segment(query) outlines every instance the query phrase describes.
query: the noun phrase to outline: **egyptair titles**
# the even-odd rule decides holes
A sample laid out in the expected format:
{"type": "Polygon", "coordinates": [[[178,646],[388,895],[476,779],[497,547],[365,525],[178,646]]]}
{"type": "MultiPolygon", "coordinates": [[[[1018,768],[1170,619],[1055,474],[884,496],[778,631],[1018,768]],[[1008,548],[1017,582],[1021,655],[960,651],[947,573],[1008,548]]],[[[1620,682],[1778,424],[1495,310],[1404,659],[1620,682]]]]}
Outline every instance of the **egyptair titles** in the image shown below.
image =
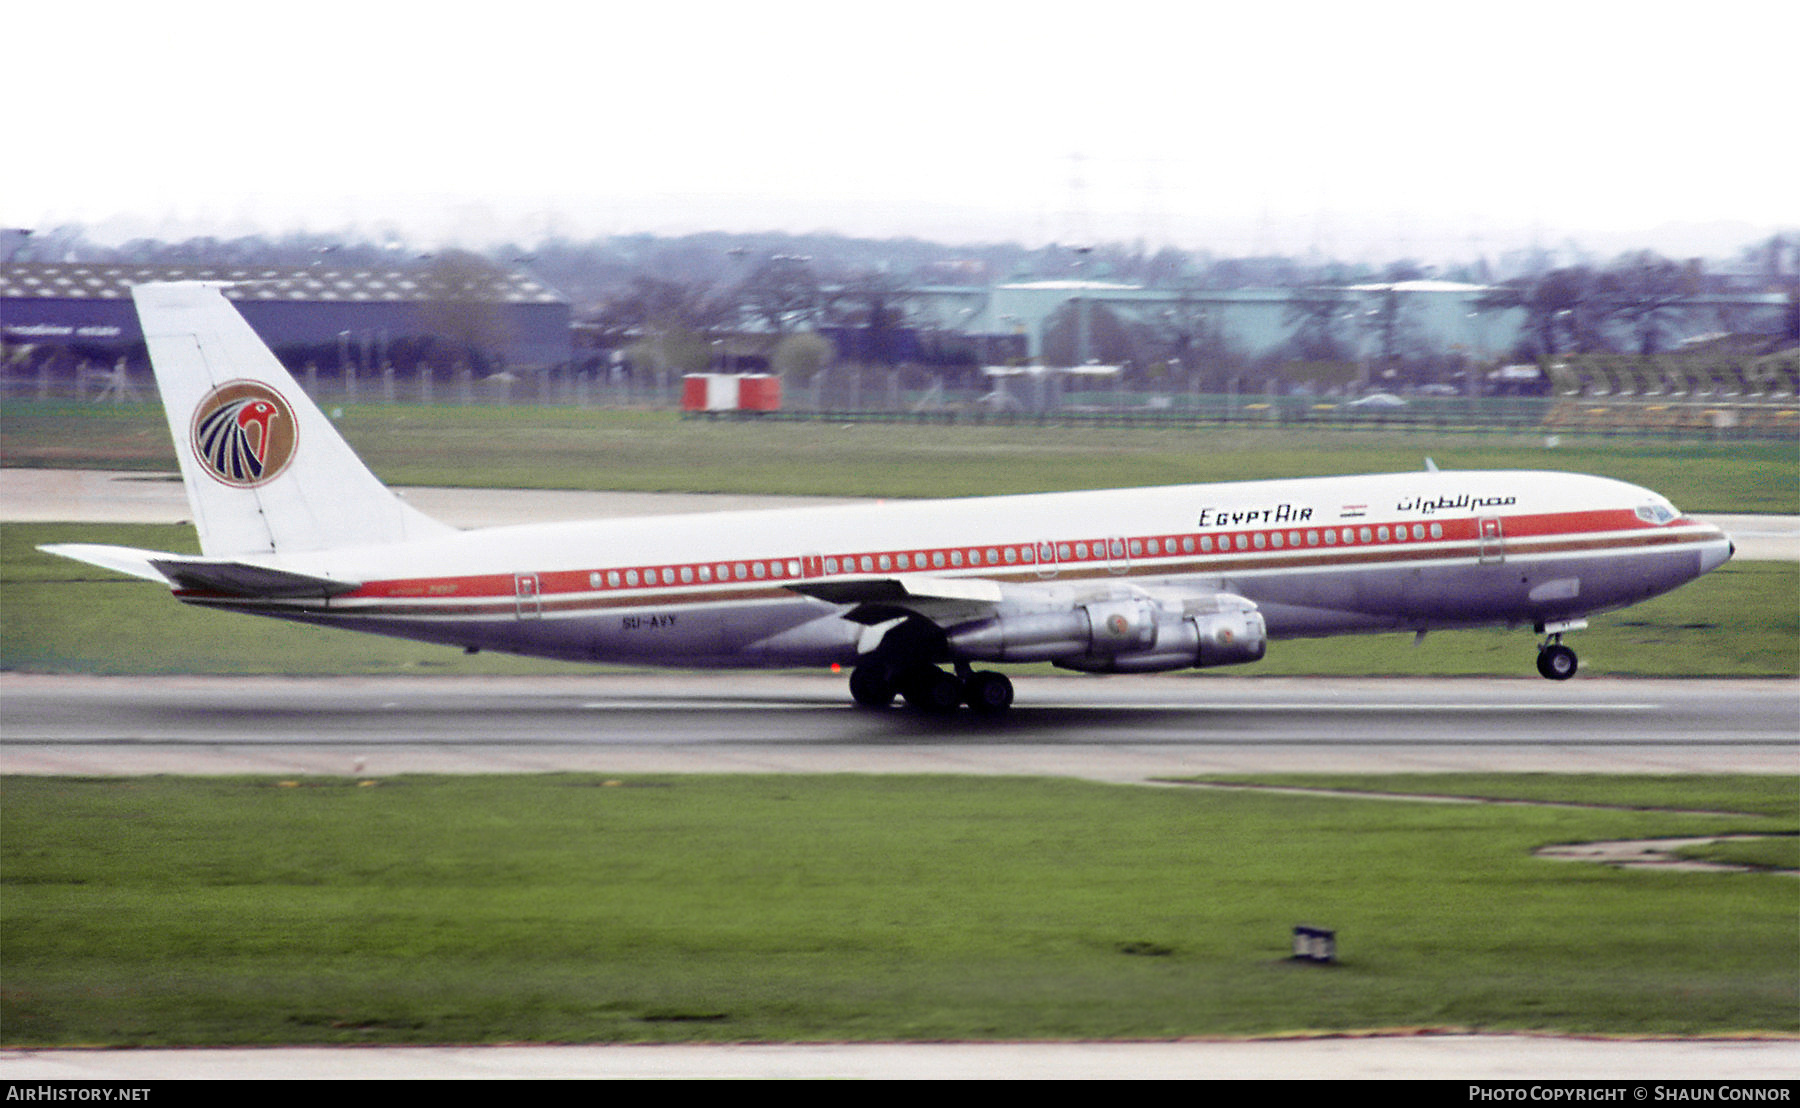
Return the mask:
{"type": "MultiPolygon", "coordinates": [[[[1201,510],[1197,523],[1200,528],[1227,528],[1260,525],[1287,525],[1313,521],[1314,513],[1313,507],[1283,502],[1274,506],[1242,508],[1206,508],[1201,510]]],[[[1463,511],[1477,512],[1489,509],[1514,506],[1516,496],[1480,496],[1464,493],[1454,496],[1418,497],[1397,502],[1394,511],[1398,513],[1416,513],[1424,515],[1463,511]]],[[[1341,518],[1362,518],[1367,514],[1368,505],[1344,505],[1339,514],[1341,518]]]]}
{"type": "Polygon", "coordinates": [[[1435,498],[1423,497],[1412,500],[1403,500],[1396,504],[1396,512],[1417,512],[1427,515],[1451,511],[1478,511],[1489,508],[1513,506],[1516,502],[1516,496],[1472,496],[1466,493],[1456,497],[1440,496],[1435,498]]]}
{"type": "Polygon", "coordinates": [[[1202,527],[1233,527],[1251,524],[1285,524],[1311,521],[1313,511],[1311,507],[1283,503],[1272,507],[1244,509],[1202,509],[1197,526],[1202,527]]]}

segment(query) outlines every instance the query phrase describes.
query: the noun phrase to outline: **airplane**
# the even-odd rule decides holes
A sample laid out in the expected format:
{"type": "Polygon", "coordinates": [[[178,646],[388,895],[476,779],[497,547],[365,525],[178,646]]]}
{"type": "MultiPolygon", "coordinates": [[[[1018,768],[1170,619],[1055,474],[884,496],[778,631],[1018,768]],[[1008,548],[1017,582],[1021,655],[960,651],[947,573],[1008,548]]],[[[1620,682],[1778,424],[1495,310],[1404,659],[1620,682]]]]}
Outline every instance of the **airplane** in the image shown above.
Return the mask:
{"type": "Polygon", "coordinates": [[[47,544],[42,550],[166,585],[186,604],[461,647],[579,661],[683,667],[848,667],[851,699],[873,709],[902,700],[922,712],[1000,714],[1013,705],[1014,685],[993,663],[1044,663],[1088,673],[1134,673],[1254,663],[1280,638],[1499,626],[1534,628],[1539,673],[1556,681],[1574,676],[1579,660],[1562,639],[1594,615],[1669,591],[1726,563],[1735,547],[1720,529],[1682,515],[1662,495],[1618,480],[1558,472],[1438,471],[1083,491],[456,529],[421,513],[380,483],[225,297],[223,282],[145,283],[132,289],[203,552],[200,556],[90,544],[47,544]]]}

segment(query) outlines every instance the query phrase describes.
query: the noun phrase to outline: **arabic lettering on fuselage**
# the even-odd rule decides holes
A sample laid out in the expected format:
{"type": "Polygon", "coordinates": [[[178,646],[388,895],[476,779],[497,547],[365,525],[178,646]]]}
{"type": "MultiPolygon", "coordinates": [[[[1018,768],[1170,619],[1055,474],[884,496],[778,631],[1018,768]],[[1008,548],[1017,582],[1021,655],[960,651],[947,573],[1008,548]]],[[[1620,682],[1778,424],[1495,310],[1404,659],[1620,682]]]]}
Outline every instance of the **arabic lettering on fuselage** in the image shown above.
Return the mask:
{"type": "Polygon", "coordinates": [[[1251,524],[1285,524],[1305,522],[1312,519],[1312,507],[1283,503],[1272,507],[1265,508],[1235,509],[1208,508],[1201,510],[1197,526],[1202,527],[1230,527],[1251,524]]]}
{"type": "MultiPolygon", "coordinates": [[[[1206,508],[1201,510],[1197,524],[1200,528],[1253,526],[1260,524],[1286,525],[1312,521],[1313,507],[1286,503],[1272,506],[1244,508],[1206,508]]],[[[1400,513],[1415,512],[1426,515],[1457,511],[1475,511],[1516,505],[1515,496],[1475,496],[1465,493],[1456,496],[1423,497],[1399,501],[1394,510],[1400,513]]],[[[1359,516],[1363,514],[1360,508],[1354,513],[1359,516]]]]}
{"type": "Polygon", "coordinates": [[[1516,502],[1516,496],[1498,496],[1482,497],[1463,494],[1454,498],[1446,496],[1399,501],[1395,510],[1399,512],[1409,512],[1416,511],[1427,515],[1442,512],[1468,510],[1474,511],[1489,508],[1513,506],[1516,502]]]}

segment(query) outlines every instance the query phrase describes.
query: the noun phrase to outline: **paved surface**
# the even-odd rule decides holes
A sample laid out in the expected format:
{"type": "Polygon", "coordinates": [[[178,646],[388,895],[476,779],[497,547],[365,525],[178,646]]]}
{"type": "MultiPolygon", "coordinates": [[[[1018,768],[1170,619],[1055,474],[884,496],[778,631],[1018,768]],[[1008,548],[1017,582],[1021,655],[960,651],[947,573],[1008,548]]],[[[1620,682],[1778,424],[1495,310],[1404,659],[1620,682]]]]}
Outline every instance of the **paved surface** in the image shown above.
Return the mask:
{"type": "Polygon", "coordinates": [[[720,1045],[355,1048],[0,1052],[0,1081],[110,1081],[194,1079],[576,1079],[813,1078],[890,1079],[1402,1079],[1539,1081],[1550,1078],[1612,1082],[1626,1091],[1620,1101],[1656,1100],[1657,1081],[1729,1081],[1791,1084],[1800,1070],[1800,1045],[1792,1041],[1623,1041],[1527,1036],[1430,1035],[1405,1037],[1155,1043],[720,1045]]]}
{"type": "Polygon", "coordinates": [[[613,674],[568,678],[172,678],[0,675],[0,770],[11,773],[262,773],[381,774],[408,772],[803,772],[1031,774],[1141,783],[1155,777],[1264,771],[1800,772],[1800,681],[1441,679],[1342,680],[1157,676],[1022,678],[1014,711],[999,719],[924,716],[900,707],[874,713],[851,705],[842,678],[776,674],[613,674]]]}
{"type": "MultiPolygon", "coordinates": [[[[732,510],[851,502],[839,499],[821,498],[524,490],[412,488],[399,490],[416,508],[461,528],[543,521],[732,510]]],[[[64,470],[0,469],[0,519],[13,522],[96,522],[177,523],[191,516],[180,481],[172,475],[64,470]]],[[[1719,515],[1698,517],[1721,526],[1737,542],[1739,559],[1800,561],[1800,516],[1719,515]]]]}
{"type": "Polygon", "coordinates": [[[1800,516],[1762,515],[1708,515],[1696,518],[1716,525],[1730,535],[1737,548],[1734,558],[1752,561],[1800,561],[1800,516]]]}

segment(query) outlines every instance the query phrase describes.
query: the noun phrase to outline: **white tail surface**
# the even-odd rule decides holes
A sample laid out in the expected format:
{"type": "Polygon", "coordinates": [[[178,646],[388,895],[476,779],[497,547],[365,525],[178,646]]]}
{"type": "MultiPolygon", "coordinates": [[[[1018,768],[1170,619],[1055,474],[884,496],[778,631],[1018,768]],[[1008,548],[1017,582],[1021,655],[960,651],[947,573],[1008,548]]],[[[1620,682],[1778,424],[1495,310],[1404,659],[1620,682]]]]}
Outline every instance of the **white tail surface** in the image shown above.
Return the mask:
{"type": "Polygon", "coordinates": [[[135,286],[133,296],[178,457],[202,550],[210,557],[297,553],[352,545],[397,543],[446,534],[454,530],[406,505],[367,468],[214,283],[182,282],[135,286]]]}

